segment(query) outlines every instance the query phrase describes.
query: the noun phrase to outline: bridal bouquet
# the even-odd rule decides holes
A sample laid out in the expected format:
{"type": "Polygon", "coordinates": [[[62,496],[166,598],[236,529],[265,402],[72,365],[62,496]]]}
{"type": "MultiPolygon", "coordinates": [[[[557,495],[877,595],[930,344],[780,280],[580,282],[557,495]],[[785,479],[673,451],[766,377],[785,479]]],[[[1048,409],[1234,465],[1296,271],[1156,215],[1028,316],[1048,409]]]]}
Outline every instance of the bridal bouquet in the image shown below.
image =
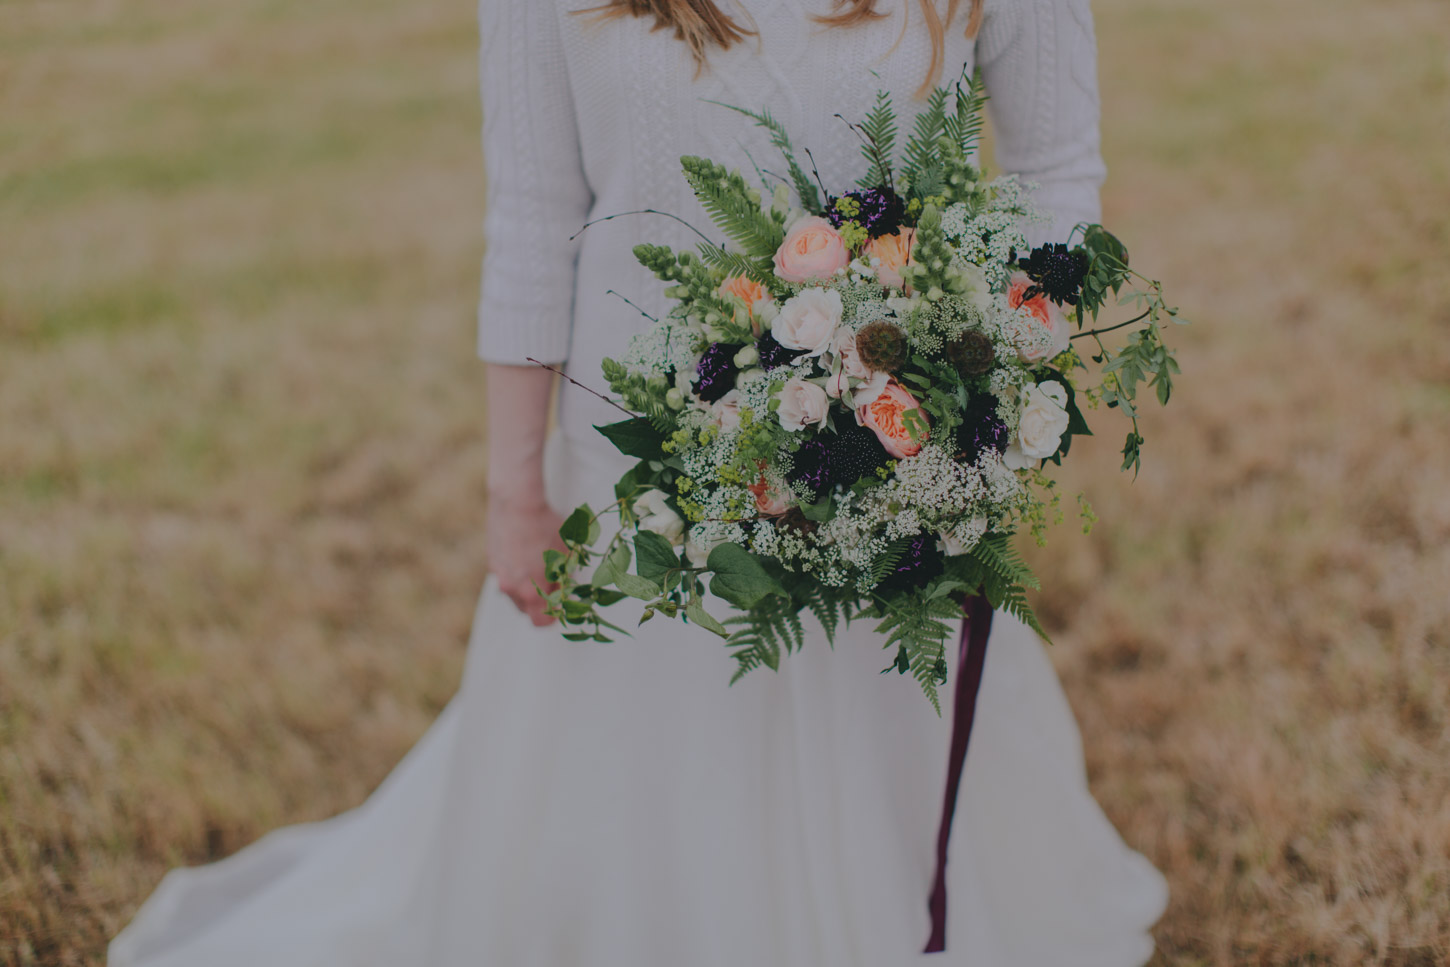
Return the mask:
{"type": "Polygon", "coordinates": [[[733,108],[767,129],[784,156],[790,183],[755,189],[738,173],[699,157],[682,158],[684,175],[729,245],[703,244],[691,253],[643,243],[634,253],[667,287],[673,308],[602,367],[616,405],[631,416],[599,430],[637,464],[615,485],[616,502],[604,511],[580,506],[560,530],[568,551],[547,553],[548,605],[574,640],[609,640],[611,625],[598,610],[628,595],[648,602],[642,618],[681,617],[723,637],[738,663],[736,678],[803,645],[802,611],[815,614],[829,639],[844,619],[875,618],[896,670],[912,675],[939,710],[937,688],[948,676],[946,640],[966,596],[980,594],[1043,633],[1025,595],[1039,584],[1012,544],[1018,532],[1041,536],[1062,503],[1047,469],[1068,454],[1074,436],[1090,434],[1083,408],[1114,407],[1130,420],[1122,467],[1136,470],[1143,439],[1138,430],[1139,391],[1145,384],[1166,404],[1177,368],[1159,325],[1179,317],[1162,299],[1160,285],[1131,271],[1125,247],[1099,225],[1078,226],[1074,243],[1029,249],[1021,228],[1035,218],[1029,187],[1008,176],[989,181],[973,162],[985,98],[977,80],[934,91],[896,156],[897,119],[886,94],[858,126],[866,170],[856,186],[820,191],[797,162],[787,133],[770,115],[733,108]],[[1112,297],[1140,313],[1114,326],[1085,330],[1112,297]],[[619,516],[621,527],[598,548],[605,513],[619,516]],[[706,608],[706,591],[733,610],[721,621],[706,608]],[[1101,335],[1125,327],[1129,338],[1110,349],[1101,335]],[[1076,347],[1091,339],[1093,370],[1076,347]]]}

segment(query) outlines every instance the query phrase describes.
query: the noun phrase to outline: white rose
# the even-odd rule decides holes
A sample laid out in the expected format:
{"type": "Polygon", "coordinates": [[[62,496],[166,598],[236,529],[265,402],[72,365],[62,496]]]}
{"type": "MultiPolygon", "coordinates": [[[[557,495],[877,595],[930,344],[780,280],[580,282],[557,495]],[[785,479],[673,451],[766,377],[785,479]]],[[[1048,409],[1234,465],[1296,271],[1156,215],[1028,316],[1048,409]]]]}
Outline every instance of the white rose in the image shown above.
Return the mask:
{"type": "Polygon", "coordinates": [[[1003,454],[1003,463],[1013,470],[1025,468],[1033,461],[1051,457],[1058,449],[1070,419],[1066,410],[1067,392],[1058,382],[1049,380],[1042,383],[1028,386],[1025,390],[1017,437],[1003,454]]]}
{"type": "Polygon", "coordinates": [[[725,542],[725,538],[718,538],[702,542],[692,533],[689,538],[685,541],[684,550],[687,559],[692,567],[701,568],[706,567],[710,552],[717,546],[725,542]]]}
{"type": "Polygon", "coordinates": [[[665,538],[673,545],[677,546],[683,542],[685,531],[685,521],[667,504],[667,496],[662,490],[655,489],[648,491],[635,501],[632,509],[639,519],[638,530],[651,531],[665,538]]]}
{"type": "Polygon", "coordinates": [[[791,431],[800,431],[811,425],[821,428],[826,422],[829,409],[829,400],[824,388],[795,376],[788,381],[780,391],[777,417],[784,428],[791,431]]]}
{"type": "Polygon", "coordinates": [[[807,356],[819,355],[829,347],[836,328],[840,325],[843,311],[840,293],[833,289],[809,288],[800,292],[785,303],[772,323],[772,335],[785,348],[804,351],[807,356]]]}

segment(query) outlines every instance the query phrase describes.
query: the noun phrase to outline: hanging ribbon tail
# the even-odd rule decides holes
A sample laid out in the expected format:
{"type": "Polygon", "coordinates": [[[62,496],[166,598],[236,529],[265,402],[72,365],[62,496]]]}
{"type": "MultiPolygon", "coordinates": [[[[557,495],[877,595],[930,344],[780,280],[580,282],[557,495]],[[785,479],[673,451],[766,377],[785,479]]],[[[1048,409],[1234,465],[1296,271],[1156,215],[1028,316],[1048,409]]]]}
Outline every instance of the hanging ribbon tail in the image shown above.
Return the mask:
{"type": "Polygon", "coordinates": [[[959,646],[954,699],[954,711],[948,771],[936,848],[936,870],[928,904],[931,921],[931,934],[923,953],[944,952],[947,913],[946,872],[948,845],[967,751],[974,720],[994,610],[983,595],[969,598],[964,607],[965,615],[959,646]]]}

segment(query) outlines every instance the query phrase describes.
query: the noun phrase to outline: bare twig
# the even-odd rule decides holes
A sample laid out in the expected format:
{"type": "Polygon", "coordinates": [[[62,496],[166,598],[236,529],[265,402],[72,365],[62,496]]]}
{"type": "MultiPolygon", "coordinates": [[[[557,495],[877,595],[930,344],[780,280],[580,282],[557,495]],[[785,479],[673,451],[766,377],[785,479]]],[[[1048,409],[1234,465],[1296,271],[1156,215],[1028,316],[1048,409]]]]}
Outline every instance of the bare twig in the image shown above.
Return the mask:
{"type": "Polygon", "coordinates": [[[583,232],[593,225],[620,217],[633,215],[650,214],[660,215],[674,220],[681,223],[701,237],[705,242],[713,247],[725,247],[716,243],[693,225],[682,218],[673,214],[653,209],[638,210],[616,213],[586,222],[580,230],[570,237],[570,241],[577,239],[583,232]]]}
{"type": "Polygon", "coordinates": [[[1074,334],[1069,338],[1074,339],[1086,337],[1095,337],[1123,328],[1141,321],[1150,315],[1151,310],[1147,310],[1137,316],[1124,322],[1112,326],[1099,329],[1094,329],[1074,334]]]}
{"type": "Polygon", "coordinates": [[[570,383],[586,391],[624,413],[632,418],[638,417],[639,415],[625,408],[615,401],[607,397],[588,386],[574,379],[556,367],[539,361],[531,357],[526,357],[526,361],[532,363],[560,376],[570,383]]]}
{"type": "Polygon", "coordinates": [[[640,313],[644,317],[654,323],[658,323],[658,319],[639,307],[629,299],[617,291],[609,288],[606,293],[617,297],[640,313]]]}

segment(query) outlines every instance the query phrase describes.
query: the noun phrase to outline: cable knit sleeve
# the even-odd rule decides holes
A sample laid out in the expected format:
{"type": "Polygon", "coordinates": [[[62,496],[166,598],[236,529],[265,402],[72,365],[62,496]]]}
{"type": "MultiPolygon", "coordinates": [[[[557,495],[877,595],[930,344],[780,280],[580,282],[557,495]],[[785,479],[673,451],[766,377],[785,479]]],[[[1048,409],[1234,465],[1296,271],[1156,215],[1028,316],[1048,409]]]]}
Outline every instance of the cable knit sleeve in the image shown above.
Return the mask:
{"type": "Polygon", "coordinates": [[[530,356],[545,362],[562,362],[568,354],[578,244],[569,241],[586,219],[592,196],[584,175],[575,113],[569,87],[556,4],[547,0],[480,0],[480,81],[483,109],[483,150],[487,181],[481,297],[478,313],[478,354],[487,361],[522,364],[530,356]]]}
{"type": "Polygon", "coordinates": [[[997,138],[998,167],[1041,185],[1036,204],[1052,218],[1049,225],[1028,226],[1028,238],[1033,244],[1065,240],[1075,224],[1100,220],[1099,190],[1106,171],[1100,152],[1099,103],[1096,70],[1096,44],[1089,0],[989,0],[977,46],[997,138]]]}

